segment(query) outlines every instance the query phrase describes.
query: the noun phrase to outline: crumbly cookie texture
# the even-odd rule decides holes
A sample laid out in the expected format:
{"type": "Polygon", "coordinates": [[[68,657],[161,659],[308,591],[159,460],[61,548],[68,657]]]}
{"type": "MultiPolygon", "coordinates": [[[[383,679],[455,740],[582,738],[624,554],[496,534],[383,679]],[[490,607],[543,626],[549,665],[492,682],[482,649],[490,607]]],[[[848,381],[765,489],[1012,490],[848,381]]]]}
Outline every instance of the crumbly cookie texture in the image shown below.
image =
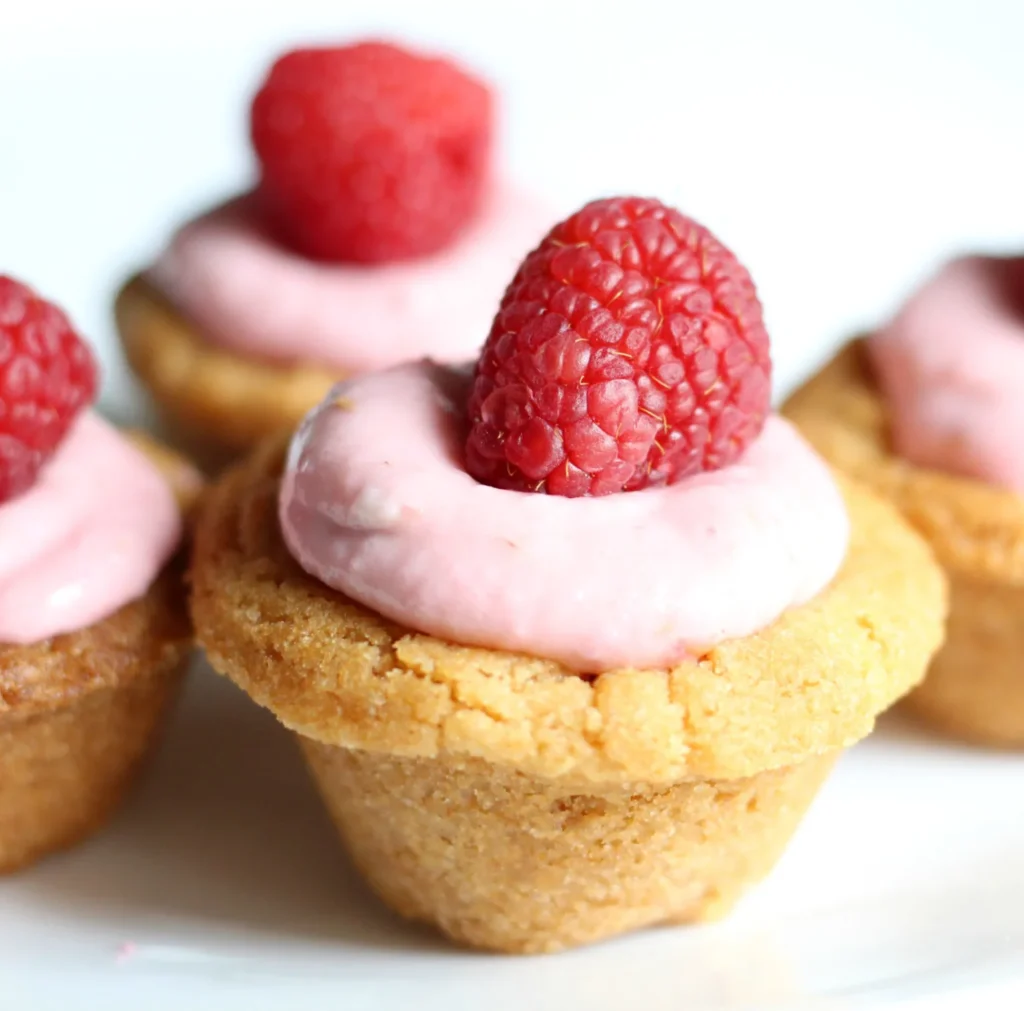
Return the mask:
{"type": "Polygon", "coordinates": [[[432,758],[406,758],[327,745],[299,738],[324,800],[357,867],[380,896],[402,916],[435,923],[456,942],[507,952],[551,952],[659,923],[706,920],[725,915],[747,887],[770,871],[834,762],[834,752],[738,780],[690,780],[668,785],[620,784],[574,788],[562,781],[534,777],[480,759],[449,755],[432,758]]]}
{"type": "Polygon", "coordinates": [[[669,670],[616,670],[586,679],[542,658],[458,646],[397,626],[307,576],[290,557],[279,535],[276,501],[285,447],[267,445],[223,479],[210,495],[199,522],[193,568],[193,612],[198,636],[212,662],[289,727],[312,741],[406,758],[480,759],[518,773],[579,783],[673,784],[689,778],[736,779],[796,763],[850,744],[869,733],[876,715],[917,683],[941,638],[945,607],[945,583],[927,548],[890,507],[856,485],[842,481],[854,529],[848,559],[831,586],[806,605],[792,609],[760,634],[724,643],[669,670]]]}
{"type": "Polygon", "coordinates": [[[130,657],[123,682],[104,687],[92,687],[77,700],[32,712],[6,712],[0,715],[0,759],[3,763],[3,779],[0,783],[0,874],[15,870],[50,852],[75,844],[100,828],[119,805],[149,753],[180,682],[186,646],[177,648],[167,643],[159,666],[143,667],[142,657],[130,657]]]}
{"type": "MultiPolygon", "coordinates": [[[[25,646],[0,644],[0,809],[0,872],[12,870],[46,853],[74,843],[99,827],[116,807],[150,749],[181,678],[193,642],[183,586],[183,557],[173,560],[146,594],[90,627],[25,646]]],[[[183,511],[192,508],[199,491],[199,479],[184,461],[140,436],[136,441],[161,468],[174,488],[183,511]]]]}
{"type": "Polygon", "coordinates": [[[213,345],[154,288],[142,278],[134,277],[120,290],[115,305],[115,316],[128,362],[152,396],[172,438],[204,463],[222,462],[253,446],[267,436],[294,428],[309,409],[318,404],[341,375],[310,364],[283,364],[248,358],[213,345]]]}
{"type": "Polygon", "coordinates": [[[890,499],[924,535],[947,570],[951,588],[951,608],[946,643],[936,657],[924,683],[906,699],[906,707],[949,733],[977,742],[1003,746],[1024,746],[1024,684],[1020,659],[1024,651],[1024,497],[971,479],[920,468],[890,453],[886,404],[875,383],[863,343],[855,340],[789,399],[782,410],[829,461],[890,499]]]}

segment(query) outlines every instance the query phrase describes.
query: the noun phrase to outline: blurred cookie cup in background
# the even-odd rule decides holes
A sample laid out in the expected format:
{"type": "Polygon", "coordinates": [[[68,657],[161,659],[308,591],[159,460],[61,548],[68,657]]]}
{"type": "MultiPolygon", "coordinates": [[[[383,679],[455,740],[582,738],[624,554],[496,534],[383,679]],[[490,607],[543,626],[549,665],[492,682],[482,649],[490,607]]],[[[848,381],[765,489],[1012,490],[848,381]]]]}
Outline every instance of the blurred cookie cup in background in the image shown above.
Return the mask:
{"type": "Polygon", "coordinates": [[[487,84],[447,59],[373,41],[285,53],[274,63],[251,105],[250,134],[260,170],[255,188],[183,225],[150,267],[129,281],[116,298],[115,313],[125,354],[173,436],[207,466],[217,466],[275,432],[290,430],[338,379],[426,356],[454,363],[475,355],[506,280],[525,251],[537,243],[550,217],[542,202],[503,174],[495,155],[495,97],[487,84]]]}
{"type": "Polygon", "coordinates": [[[949,263],[915,293],[886,326],[848,345],[789,399],[782,410],[829,461],[892,501],[928,542],[947,572],[952,590],[947,640],[923,684],[906,700],[906,708],[940,730],[983,745],[1024,747],[1024,684],[1020,659],[1024,652],[1024,390],[1024,259],[971,256],[949,263]]]}

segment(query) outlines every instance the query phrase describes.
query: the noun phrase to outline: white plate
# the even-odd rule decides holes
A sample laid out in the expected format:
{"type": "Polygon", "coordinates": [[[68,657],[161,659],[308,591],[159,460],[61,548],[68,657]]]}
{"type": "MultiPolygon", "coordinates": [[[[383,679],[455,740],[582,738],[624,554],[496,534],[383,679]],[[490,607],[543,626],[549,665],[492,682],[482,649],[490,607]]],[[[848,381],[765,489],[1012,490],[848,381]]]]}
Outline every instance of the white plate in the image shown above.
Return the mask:
{"type": "Polygon", "coordinates": [[[696,928],[662,928],[554,958],[502,958],[454,950],[429,931],[396,920],[367,892],[345,860],[288,733],[228,684],[199,664],[168,740],[143,788],[109,830],[86,845],[0,883],[0,1007],[65,1008],[74,995],[89,994],[89,1006],[171,1008],[215,1006],[223,1010],[303,1005],[441,1011],[568,1008],[617,1011],[640,1001],[645,1009],[731,1009],[919,1006],[935,1008],[931,994],[962,995],[968,1007],[981,1007],[979,995],[1024,982],[1024,820],[1020,799],[1024,758],[968,750],[930,739],[894,720],[842,759],[774,874],[724,923],[696,928]]]}

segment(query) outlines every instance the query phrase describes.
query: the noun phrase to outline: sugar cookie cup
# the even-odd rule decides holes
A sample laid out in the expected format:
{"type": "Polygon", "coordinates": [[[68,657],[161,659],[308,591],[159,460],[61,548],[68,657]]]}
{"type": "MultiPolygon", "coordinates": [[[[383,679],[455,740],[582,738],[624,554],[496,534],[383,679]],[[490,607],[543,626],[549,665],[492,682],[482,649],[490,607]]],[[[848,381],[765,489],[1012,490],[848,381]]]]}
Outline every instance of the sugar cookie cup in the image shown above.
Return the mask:
{"type": "Polygon", "coordinates": [[[146,279],[138,275],[129,280],[116,296],[115,317],[127,361],[149,394],[169,440],[180,447],[207,470],[214,471],[269,436],[294,428],[311,406],[320,400],[343,373],[313,364],[271,362],[248,356],[214,344],[146,279]]]}
{"type": "Polygon", "coordinates": [[[303,572],[282,541],[277,505],[286,449],[268,445],[230,472],[211,492],[199,522],[192,572],[194,621],[211,662],[295,733],[341,836],[370,885],[401,915],[433,923],[460,943],[506,952],[548,952],[600,940],[641,926],[718,917],[771,868],[838,754],[871,731],[876,715],[917,684],[942,635],[946,587],[926,545],[890,507],[851,481],[841,485],[853,528],[843,568],[827,588],[756,634],[722,643],[668,669],[619,669],[584,677],[549,659],[450,643],[385,619],[303,572]]]}
{"type": "MultiPolygon", "coordinates": [[[[185,602],[183,553],[179,551],[144,594],[87,627],[26,644],[0,644],[0,872],[14,871],[49,853],[79,842],[101,827],[119,805],[154,746],[181,681],[192,644],[192,632],[185,602]]],[[[140,435],[133,440],[170,483],[182,512],[189,512],[196,501],[200,483],[190,464],[140,435]]]]}
{"type": "Polygon", "coordinates": [[[450,59],[379,40],[293,49],[275,59],[251,102],[247,125],[257,169],[254,187],[181,224],[153,260],[121,289],[114,309],[126,356],[164,421],[169,435],[212,470],[259,443],[265,436],[292,429],[337,380],[428,355],[450,363],[470,358],[486,335],[495,303],[522,253],[538,241],[550,217],[544,202],[508,179],[496,162],[496,98],[488,83],[450,59]]]}
{"type": "Polygon", "coordinates": [[[947,572],[952,592],[946,643],[936,657],[923,684],[906,699],[905,707],[932,725],[951,734],[983,745],[1024,747],[1024,677],[1020,668],[1024,647],[1024,496],[982,481],[916,465],[896,454],[891,447],[891,412],[879,385],[864,341],[850,342],[822,369],[790,397],[782,409],[826,459],[890,500],[924,537],[947,572]]]}

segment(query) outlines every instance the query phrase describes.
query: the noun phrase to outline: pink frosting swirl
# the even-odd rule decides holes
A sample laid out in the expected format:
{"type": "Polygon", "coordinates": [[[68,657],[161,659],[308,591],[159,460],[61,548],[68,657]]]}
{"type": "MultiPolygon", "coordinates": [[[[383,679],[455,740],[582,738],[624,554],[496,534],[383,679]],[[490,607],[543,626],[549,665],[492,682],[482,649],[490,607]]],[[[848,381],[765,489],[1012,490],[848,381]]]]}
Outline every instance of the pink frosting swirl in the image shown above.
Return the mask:
{"type": "Polygon", "coordinates": [[[285,362],[307,362],[332,367],[344,375],[375,370],[428,355],[439,361],[458,362],[474,356],[486,337],[500,296],[522,258],[545,234],[554,216],[544,204],[504,184],[494,188],[480,216],[454,245],[433,256],[407,262],[369,266],[323,264],[308,260],[282,247],[264,231],[250,196],[238,198],[183,226],[149,271],[148,278],[191,318],[210,342],[252,357],[285,362]]]}
{"type": "Polygon", "coordinates": [[[395,621],[459,643],[518,651],[559,660],[579,671],[664,666],[722,640],[746,635],[765,627],[790,606],[810,599],[833,578],[845,555],[849,528],[843,500],[826,466],[785,420],[770,416],[761,435],[735,465],[660,488],[596,498],[572,499],[499,490],[476,482],[465,472],[461,459],[466,375],[420,362],[342,384],[305,422],[294,438],[280,496],[280,520],[289,551],[308,573],[395,621]]]}
{"type": "Polygon", "coordinates": [[[182,519],[172,491],[158,470],[116,430],[90,412],[77,420],[69,435],[26,493],[0,505],[0,643],[29,644],[62,633],[85,628],[142,595],[175,549],[181,537],[182,519]]]}
{"type": "Polygon", "coordinates": [[[893,445],[900,455],[918,465],[971,477],[1024,494],[1024,257],[1006,259],[974,256],[951,261],[908,300],[893,320],[869,339],[868,348],[890,410],[893,445]]]}

